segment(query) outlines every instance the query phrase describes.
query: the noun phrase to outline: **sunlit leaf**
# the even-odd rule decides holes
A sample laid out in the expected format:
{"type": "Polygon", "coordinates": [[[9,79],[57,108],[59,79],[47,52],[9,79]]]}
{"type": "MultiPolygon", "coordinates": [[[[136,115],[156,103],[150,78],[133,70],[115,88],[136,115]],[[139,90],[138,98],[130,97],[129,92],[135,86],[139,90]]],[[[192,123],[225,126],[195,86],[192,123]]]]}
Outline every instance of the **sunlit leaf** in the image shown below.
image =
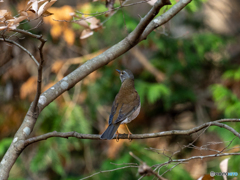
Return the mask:
{"type": "Polygon", "coordinates": [[[75,40],[75,35],[74,31],[68,28],[66,28],[63,32],[63,36],[64,40],[70,45],[74,45],[73,44],[75,40]]]}
{"type": "Polygon", "coordinates": [[[80,39],[85,39],[93,35],[93,31],[89,29],[84,29],[81,34],[80,39]]]}

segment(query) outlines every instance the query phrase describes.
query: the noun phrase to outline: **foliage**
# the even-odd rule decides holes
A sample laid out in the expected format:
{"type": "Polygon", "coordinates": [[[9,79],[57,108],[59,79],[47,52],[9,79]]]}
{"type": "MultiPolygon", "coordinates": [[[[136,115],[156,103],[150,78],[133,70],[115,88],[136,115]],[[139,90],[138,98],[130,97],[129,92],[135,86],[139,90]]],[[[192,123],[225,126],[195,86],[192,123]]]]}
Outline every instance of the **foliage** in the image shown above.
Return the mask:
{"type": "Polygon", "coordinates": [[[229,118],[239,117],[240,113],[239,110],[240,106],[240,102],[237,96],[234,94],[228,89],[222,85],[216,84],[211,87],[211,89],[213,93],[213,97],[215,102],[216,102],[218,109],[223,111],[225,116],[229,118]]]}
{"type": "Polygon", "coordinates": [[[151,104],[155,103],[158,99],[164,99],[169,97],[170,91],[167,86],[163,84],[153,83],[149,83],[141,81],[136,81],[136,85],[135,85],[141,99],[141,103],[144,104],[144,100],[146,96],[147,98],[147,99],[151,104]]]}
{"type": "Polygon", "coordinates": [[[6,151],[10,145],[13,139],[11,138],[5,138],[1,140],[0,143],[0,156],[3,156],[6,151]]]}
{"type": "MultiPolygon", "coordinates": [[[[221,84],[215,84],[210,87],[210,89],[213,95],[213,98],[215,102],[217,107],[224,115],[224,117],[229,118],[239,118],[240,114],[239,112],[240,104],[240,100],[236,94],[228,88],[225,86],[221,84]]],[[[239,146],[240,140],[237,138],[231,133],[225,129],[215,127],[211,127],[210,130],[215,132],[221,137],[223,141],[226,146],[229,145],[230,141],[232,141],[231,144],[232,149],[231,152],[237,152],[239,148],[239,146]]],[[[236,82],[236,85],[239,81],[239,76],[240,72],[239,67],[238,69],[234,69],[228,70],[225,71],[222,76],[222,80],[227,81],[231,81],[236,82]]],[[[239,166],[238,166],[240,159],[239,155],[234,157],[230,157],[228,171],[231,172],[239,172],[240,170],[239,166]]],[[[225,123],[231,127],[233,127],[238,132],[240,131],[240,127],[239,123],[225,123]]],[[[215,172],[220,172],[218,168],[215,168],[215,172]]]]}

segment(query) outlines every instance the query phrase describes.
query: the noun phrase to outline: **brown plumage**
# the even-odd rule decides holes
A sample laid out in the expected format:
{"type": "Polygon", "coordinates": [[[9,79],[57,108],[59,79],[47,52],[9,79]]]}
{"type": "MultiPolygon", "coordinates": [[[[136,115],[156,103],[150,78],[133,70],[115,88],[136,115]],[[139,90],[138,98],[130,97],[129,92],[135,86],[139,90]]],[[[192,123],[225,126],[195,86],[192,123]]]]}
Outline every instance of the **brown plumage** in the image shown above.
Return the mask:
{"type": "MultiPolygon", "coordinates": [[[[121,87],[118,94],[116,96],[112,106],[111,113],[109,119],[109,125],[105,132],[101,135],[100,139],[112,139],[118,128],[120,124],[126,124],[130,122],[137,117],[140,111],[140,98],[134,86],[134,77],[131,71],[130,70],[126,70],[122,71],[116,70],[119,72],[122,83],[121,87]]],[[[129,130],[126,125],[126,127],[129,133],[129,137],[131,133],[129,130]]]]}

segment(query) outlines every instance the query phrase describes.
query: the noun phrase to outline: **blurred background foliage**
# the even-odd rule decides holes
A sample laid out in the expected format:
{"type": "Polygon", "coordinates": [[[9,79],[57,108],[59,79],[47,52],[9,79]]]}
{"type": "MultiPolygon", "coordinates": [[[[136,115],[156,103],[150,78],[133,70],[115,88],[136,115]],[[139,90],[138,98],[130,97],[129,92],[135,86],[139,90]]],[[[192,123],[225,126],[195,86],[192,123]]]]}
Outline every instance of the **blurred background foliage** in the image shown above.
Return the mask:
{"type": "MultiPolygon", "coordinates": [[[[133,133],[147,133],[178,129],[188,129],[204,123],[222,118],[239,118],[240,100],[240,70],[238,66],[240,62],[240,26],[238,10],[240,6],[239,1],[205,1],[193,1],[169,22],[151,33],[147,39],[116,60],[92,73],[81,82],[58,98],[43,110],[32,133],[35,136],[54,131],[63,132],[73,131],[89,134],[100,134],[105,130],[112,103],[120,87],[120,81],[115,69],[131,69],[135,76],[135,86],[141,98],[142,108],[139,117],[128,126],[133,133]]],[[[139,163],[129,155],[130,150],[150,166],[166,162],[168,158],[160,153],[162,148],[167,156],[193,141],[197,136],[177,136],[140,140],[102,141],[54,138],[33,144],[24,150],[11,171],[9,179],[19,180],[24,179],[55,179],[76,180],[87,176],[99,171],[113,169],[126,166],[122,163],[139,163]]],[[[42,34],[48,40],[44,50],[45,61],[43,76],[43,91],[48,88],[89,59],[94,57],[124,38],[135,28],[139,21],[139,17],[144,16],[152,6],[145,3],[119,9],[113,16],[95,16],[103,24],[88,39],[79,39],[84,28],[77,23],[60,22],[55,20],[72,20],[70,14],[76,10],[77,15],[107,11],[104,1],[91,2],[79,1],[58,1],[49,11],[55,15],[44,18],[44,24],[30,31],[37,34],[42,34]]],[[[37,69],[35,65],[27,55],[16,47],[1,42],[0,86],[0,157],[2,157],[12,141],[12,137],[20,125],[35,94],[37,69]]],[[[219,163],[225,158],[216,158],[191,161],[186,164],[176,166],[163,177],[170,179],[196,179],[211,171],[220,172],[219,163]]],[[[210,149],[222,150],[232,140],[230,152],[239,152],[239,139],[233,139],[234,135],[224,129],[217,127],[211,127],[195,142],[195,146],[202,146],[212,142],[220,142],[208,145],[210,149]]],[[[138,179],[137,168],[132,167],[96,175],[88,179],[138,179]]],[[[186,148],[172,158],[185,158],[195,155],[206,155],[214,152],[195,149],[186,148]]],[[[1,9],[9,9],[16,13],[18,9],[23,8],[27,1],[8,0],[3,2],[1,9]]],[[[38,41],[26,37],[17,40],[38,58],[37,49],[38,41]]],[[[229,172],[240,172],[239,157],[231,157],[229,161],[229,172]]],[[[22,23],[19,28],[28,30],[39,23],[34,21],[29,23],[22,23]]],[[[240,127],[239,123],[227,123],[239,133],[240,127]]],[[[175,164],[160,169],[160,173],[164,173],[175,164]]],[[[161,14],[168,10],[169,6],[161,10],[161,14]]],[[[124,128],[120,127],[120,132],[127,132],[124,128]]],[[[119,2],[115,2],[115,7],[119,6],[119,2]]],[[[152,177],[145,177],[142,179],[152,179],[152,177]]]]}

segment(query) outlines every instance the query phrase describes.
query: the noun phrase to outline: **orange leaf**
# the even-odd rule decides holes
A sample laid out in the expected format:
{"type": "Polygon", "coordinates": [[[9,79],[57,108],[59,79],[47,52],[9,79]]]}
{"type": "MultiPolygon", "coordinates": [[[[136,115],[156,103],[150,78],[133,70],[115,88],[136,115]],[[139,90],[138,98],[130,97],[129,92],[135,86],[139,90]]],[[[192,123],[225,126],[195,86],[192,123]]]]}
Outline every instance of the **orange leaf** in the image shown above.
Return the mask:
{"type": "Polygon", "coordinates": [[[50,32],[53,38],[55,39],[59,37],[61,35],[62,31],[62,27],[59,25],[57,24],[52,27],[50,32]]]}
{"type": "Polygon", "coordinates": [[[65,40],[69,45],[73,45],[73,44],[75,40],[75,35],[74,31],[68,28],[66,28],[63,33],[63,36],[65,40]]]}
{"type": "Polygon", "coordinates": [[[67,5],[63,6],[60,10],[59,8],[60,11],[59,12],[59,19],[70,20],[72,19],[71,13],[74,11],[72,7],[67,5]]]}

